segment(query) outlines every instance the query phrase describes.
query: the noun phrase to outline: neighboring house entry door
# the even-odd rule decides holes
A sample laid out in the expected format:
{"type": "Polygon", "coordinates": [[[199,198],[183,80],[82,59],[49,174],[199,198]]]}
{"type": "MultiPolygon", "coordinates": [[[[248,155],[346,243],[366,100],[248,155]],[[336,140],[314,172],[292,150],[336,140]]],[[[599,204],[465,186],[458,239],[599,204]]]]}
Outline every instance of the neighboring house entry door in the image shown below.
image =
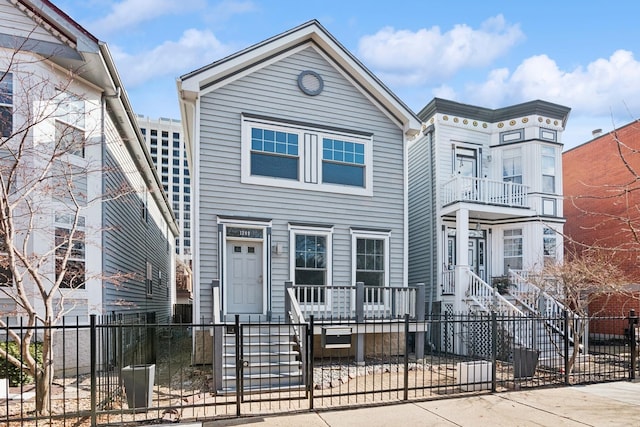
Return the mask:
{"type": "Polygon", "coordinates": [[[228,267],[227,284],[227,312],[230,314],[258,314],[263,313],[263,305],[264,285],[262,263],[262,242],[231,241],[227,241],[227,253],[228,267]]]}
{"type": "Polygon", "coordinates": [[[486,242],[484,238],[474,237],[470,237],[468,242],[469,248],[469,262],[471,270],[477,275],[485,281],[487,281],[486,268],[486,242]]]}

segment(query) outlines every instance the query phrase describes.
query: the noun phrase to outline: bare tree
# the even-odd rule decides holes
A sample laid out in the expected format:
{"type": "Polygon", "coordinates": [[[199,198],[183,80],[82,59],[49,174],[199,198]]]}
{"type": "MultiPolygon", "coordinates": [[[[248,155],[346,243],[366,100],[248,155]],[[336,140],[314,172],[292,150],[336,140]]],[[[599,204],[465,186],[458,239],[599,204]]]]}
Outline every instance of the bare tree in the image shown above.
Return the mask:
{"type": "MultiPolygon", "coordinates": [[[[571,314],[568,324],[569,329],[565,332],[569,338],[573,340],[571,353],[569,355],[569,371],[571,372],[579,355],[583,350],[582,345],[585,341],[590,321],[604,314],[608,301],[613,298],[637,298],[636,294],[630,290],[628,278],[620,267],[618,258],[616,253],[612,251],[605,251],[595,248],[584,248],[580,251],[565,254],[565,259],[561,262],[547,262],[538,275],[533,275],[529,277],[542,293],[552,298],[571,314]]],[[[563,350],[558,347],[558,353],[562,354],[563,350]]],[[[537,295],[533,297],[537,299],[542,295],[537,295]]]]}
{"type": "Polygon", "coordinates": [[[4,327],[16,316],[24,318],[22,333],[6,327],[11,339],[20,347],[20,357],[14,357],[4,347],[0,347],[0,356],[34,378],[36,385],[36,410],[38,414],[50,413],[50,394],[54,370],[54,326],[75,307],[73,294],[91,282],[101,282],[100,272],[90,272],[85,267],[87,246],[98,244],[99,230],[88,223],[91,208],[106,198],[120,195],[95,194],[89,190],[91,179],[104,173],[101,161],[92,159],[90,153],[101,146],[100,121],[90,117],[100,116],[101,103],[83,96],[78,72],[62,71],[41,57],[24,52],[19,47],[13,50],[0,49],[0,221],[0,298],[11,306],[0,320],[0,325],[4,327]],[[38,361],[30,352],[37,340],[42,361],[38,361]]]}

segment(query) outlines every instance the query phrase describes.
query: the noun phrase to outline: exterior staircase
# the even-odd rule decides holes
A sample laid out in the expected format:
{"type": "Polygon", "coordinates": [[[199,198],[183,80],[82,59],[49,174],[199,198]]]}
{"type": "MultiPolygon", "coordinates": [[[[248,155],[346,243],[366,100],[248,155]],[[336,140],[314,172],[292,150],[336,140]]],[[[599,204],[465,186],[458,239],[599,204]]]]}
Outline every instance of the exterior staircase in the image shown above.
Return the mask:
{"type": "Polygon", "coordinates": [[[526,277],[515,272],[510,272],[510,279],[515,286],[511,288],[504,294],[499,294],[494,288],[469,270],[470,282],[466,297],[466,302],[470,312],[483,313],[488,314],[494,311],[503,316],[509,316],[512,320],[503,327],[502,336],[509,342],[503,343],[508,347],[520,347],[537,350],[540,360],[555,361],[564,350],[564,336],[568,332],[570,345],[574,345],[571,331],[565,331],[564,318],[565,307],[558,301],[533,284],[526,277]]]}
{"type": "Polygon", "coordinates": [[[280,324],[264,324],[256,325],[240,325],[240,332],[236,334],[233,326],[223,337],[222,389],[220,393],[237,393],[238,377],[243,393],[265,392],[288,390],[299,390],[305,387],[303,374],[300,343],[295,339],[295,332],[292,326],[280,324]],[[236,367],[236,360],[241,360],[241,366],[236,367]]]}

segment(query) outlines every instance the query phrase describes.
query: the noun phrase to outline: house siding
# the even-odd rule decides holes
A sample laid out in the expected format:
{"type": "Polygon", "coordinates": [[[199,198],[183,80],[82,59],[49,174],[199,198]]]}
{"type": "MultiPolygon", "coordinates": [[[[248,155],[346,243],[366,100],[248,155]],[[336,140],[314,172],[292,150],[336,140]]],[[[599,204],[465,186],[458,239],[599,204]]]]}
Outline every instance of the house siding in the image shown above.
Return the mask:
{"type": "Polygon", "coordinates": [[[0,0],[0,15],[2,18],[0,21],[0,34],[10,35],[16,37],[21,37],[54,43],[60,43],[60,41],[54,37],[47,31],[39,25],[35,24],[33,20],[27,16],[7,0],[0,0]]]}
{"type": "Polygon", "coordinates": [[[435,197],[436,191],[433,173],[435,172],[434,157],[433,132],[422,138],[409,146],[409,161],[408,165],[409,183],[409,228],[409,284],[425,283],[427,287],[426,293],[434,299],[438,295],[437,264],[437,205],[435,197]]]}
{"type": "Polygon", "coordinates": [[[404,286],[404,171],[405,151],[402,129],[378,108],[314,48],[308,47],[200,97],[200,150],[198,154],[200,174],[199,181],[200,208],[196,216],[200,222],[200,283],[201,315],[206,317],[212,310],[204,304],[211,299],[211,280],[219,278],[217,227],[213,226],[218,215],[229,216],[267,218],[272,220],[272,241],[284,244],[284,254],[273,256],[271,273],[272,289],[271,301],[274,314],[284,313],[284,282],[291,279],[289,269],[289,238],[288,225],[291,221],[333,225],[333,277],[328,280],[332,284],[351,284],[352,265],[350,227],[390,230],[390,286],[404,286]],[[311,190],[303,190],[241,183],[241,117],[243,113],[312,124],[317,127],[336,127],[353,131],[373,133],[373,196],[357,196],[311,190]],[[296,83],[298,74],[307,68],[318,72],[324,78],[324,90],[320,96],[310,97],[299,91],[296,83]]]}
{"type": "Polygon", "coordinates": [[[144,193],[140,191],[139,175],[134,172],[133,162],[125,149],[118,144],[113,127],[109,126],[108,138],[112,143],[105,149],[104,162],[105,171],[104,190],[107,195],[122,194],[116,198],[110,197],[104,202],[103,217],[104,230],[103,235],[103,267],[107,286],[104,286],[103,313],[155,313],[155,320],[159,322],[169,321],[172,310],[170,303],[170,282],[174,274],[169,270],[173,265],[172,259],[173,243],[168,240],[167,226],[163,221],[159,221],[157,209],[153,204],[153,198],[147,194],[148,212],[146,221],[142,215],[144,193]],[[146,260],[151,262],[153,269],[153,295],[147,295],[146,284],[146,260]],[[120,283],[110,279],[120,274],[132,275],[120,283]]]}

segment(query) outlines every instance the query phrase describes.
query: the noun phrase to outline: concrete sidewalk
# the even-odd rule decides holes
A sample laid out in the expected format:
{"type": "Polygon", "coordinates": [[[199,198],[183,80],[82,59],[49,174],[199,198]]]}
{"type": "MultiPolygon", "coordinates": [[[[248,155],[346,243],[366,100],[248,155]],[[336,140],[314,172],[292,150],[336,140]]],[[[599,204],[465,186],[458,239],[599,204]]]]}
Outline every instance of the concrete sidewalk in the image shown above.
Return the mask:
{"type": "Polygon", "coordinates": [[[581,386],[549,388],[420,402],[415,402],[364,408],[262,417],[247,417],[199,423],[183,423],[181,427],[219,427],[228,426],[281,427],[293,426],[320,427],[445,426],[593,426],[640,426],[640,383],[624,382],[616,382],[581,386]]]}

